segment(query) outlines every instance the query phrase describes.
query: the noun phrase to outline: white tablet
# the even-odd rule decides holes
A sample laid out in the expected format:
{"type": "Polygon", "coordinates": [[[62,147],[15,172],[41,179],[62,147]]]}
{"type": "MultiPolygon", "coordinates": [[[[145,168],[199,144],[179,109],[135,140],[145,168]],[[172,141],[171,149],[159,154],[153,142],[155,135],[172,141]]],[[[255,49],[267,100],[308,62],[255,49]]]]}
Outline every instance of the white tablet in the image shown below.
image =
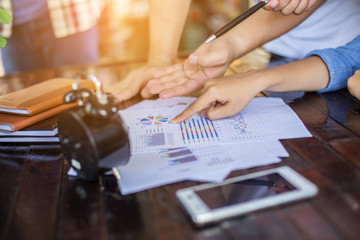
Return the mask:
{"type": "Polygon", "coordinates": [[[211,183],[178,190],[176,193],[177,197],[182,205],[189,214],[194,223],[199,226],[219,221],[268,207],[290,202],[311,197],[317,193],[317,187],[312,183],[300,175],[295,171],[288,167],[284,166],[278,168],[267,170],[229,179],[221,183],[211,183]]]}

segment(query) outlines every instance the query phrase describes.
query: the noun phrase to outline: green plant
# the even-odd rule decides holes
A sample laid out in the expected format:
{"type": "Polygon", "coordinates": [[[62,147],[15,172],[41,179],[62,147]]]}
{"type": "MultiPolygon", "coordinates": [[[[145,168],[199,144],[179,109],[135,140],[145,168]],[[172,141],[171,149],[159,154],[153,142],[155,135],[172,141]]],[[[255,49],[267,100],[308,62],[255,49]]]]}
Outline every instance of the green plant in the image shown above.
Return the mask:
{"type": "MultiPolygon", "coordinates": [[[[0,23],[5,24],[9,24],[11,22],[12,18],[10,14],[5,10],[2,8],[0,8],[0,23]]],[[[5,38],[1,36],[0,37],[0,47],[3,48],[6,44],[7,42],[5,38]]]]}

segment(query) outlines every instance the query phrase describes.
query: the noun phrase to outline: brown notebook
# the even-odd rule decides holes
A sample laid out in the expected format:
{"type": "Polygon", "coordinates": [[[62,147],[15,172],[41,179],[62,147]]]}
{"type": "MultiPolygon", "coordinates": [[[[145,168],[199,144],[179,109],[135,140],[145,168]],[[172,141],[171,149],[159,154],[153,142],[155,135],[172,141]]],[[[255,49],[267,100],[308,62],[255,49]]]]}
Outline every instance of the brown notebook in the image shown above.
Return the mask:
{"type": "Polygon", "coordinates": [[[73,107],[77,105],[77,103],[72,103],[74,104],[66,104],[60,105],[32,116],[24,116],[8,114],[0,113],[0,130],[13,132],[19,130],[36,123],[55,115],[56,115],[65,110],[73,107]]]}
{"type": "MultiPolygon", "coordinates": [[[[11,114],[23,115],[28,116],[32,116],[49,109],[62,104],[63,102],[63,96],[72,89],[72,84],[77,82],[75,79],[54,78],[26,88],[4,95],[0,96],[0,112],[11,114]]],[[[80,80],[80,86],[84,88],[88,88],[95,89],[93,82],[88,80],[80,80]]]]}

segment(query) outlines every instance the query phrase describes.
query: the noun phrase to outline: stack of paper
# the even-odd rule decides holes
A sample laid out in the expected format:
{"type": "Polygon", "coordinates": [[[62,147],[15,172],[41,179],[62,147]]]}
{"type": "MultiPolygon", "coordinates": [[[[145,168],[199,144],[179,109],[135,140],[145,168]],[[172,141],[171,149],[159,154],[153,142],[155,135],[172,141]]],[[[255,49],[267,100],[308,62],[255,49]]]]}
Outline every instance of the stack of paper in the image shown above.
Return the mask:
{"type": "Polygon", "coordinates": [[[197,114],[180,124],[169,124],[170,120],[186,108],[195,98],[178,97],[169,99],[146,100],[120,112],[123,119],[128,128],[132,154],[130,161],[127,165],[118,167],[121,178],[118,182],[122,194],[127,194],[170,183],[184,180],[215,181],[223,181],[231,171],[280,162],[280,157],[287,157],[288,154],[278,139],[285,139],[307,137],[311,137],[311,135],[291,108],[278,98],[256,98],[239,114],[233,117],[212,121],[201,117],[197,114]]]}

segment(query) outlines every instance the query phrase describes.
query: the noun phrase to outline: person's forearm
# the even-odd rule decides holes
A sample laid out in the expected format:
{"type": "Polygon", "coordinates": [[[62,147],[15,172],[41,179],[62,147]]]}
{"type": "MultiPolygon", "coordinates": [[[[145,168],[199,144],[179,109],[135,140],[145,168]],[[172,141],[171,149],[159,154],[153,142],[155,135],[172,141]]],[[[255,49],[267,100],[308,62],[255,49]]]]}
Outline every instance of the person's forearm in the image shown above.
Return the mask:
{"type": "Polygon", "coordinates": [[[327,0],[318,0],[315,5],[311,7],[308,11],[302,14],[285,16],[278,12],[268,11],[261,9],[250,17],[222,36],[222,38],[226,38],[232,43],[231,46],[234,52],[235,59],[240,57],[269,41],[274,39],[291,30],[303,21],[327,0]]]}
{"type": "Polygon", "coordinates": [[[172,64],[175,62],[177,55],[178,47],[191,0],[149,0],[150,6],[149,22],[150,28],[150,37],[149,50],[148,63],[157,65],[166,64],[172,64]]]}
{"type": "Polygon", "coordinates": [[[282,92],[287,91],[317,91],[326,88],[328,84],[330,79],[328,69],[326,65],[319,56],[312,56],[311,57],[301,60],[293,62],[276,67],[260,71],[257,79],[262,85],[261,89],[265,90],[274,91],[278,91],[282,92]]]}

